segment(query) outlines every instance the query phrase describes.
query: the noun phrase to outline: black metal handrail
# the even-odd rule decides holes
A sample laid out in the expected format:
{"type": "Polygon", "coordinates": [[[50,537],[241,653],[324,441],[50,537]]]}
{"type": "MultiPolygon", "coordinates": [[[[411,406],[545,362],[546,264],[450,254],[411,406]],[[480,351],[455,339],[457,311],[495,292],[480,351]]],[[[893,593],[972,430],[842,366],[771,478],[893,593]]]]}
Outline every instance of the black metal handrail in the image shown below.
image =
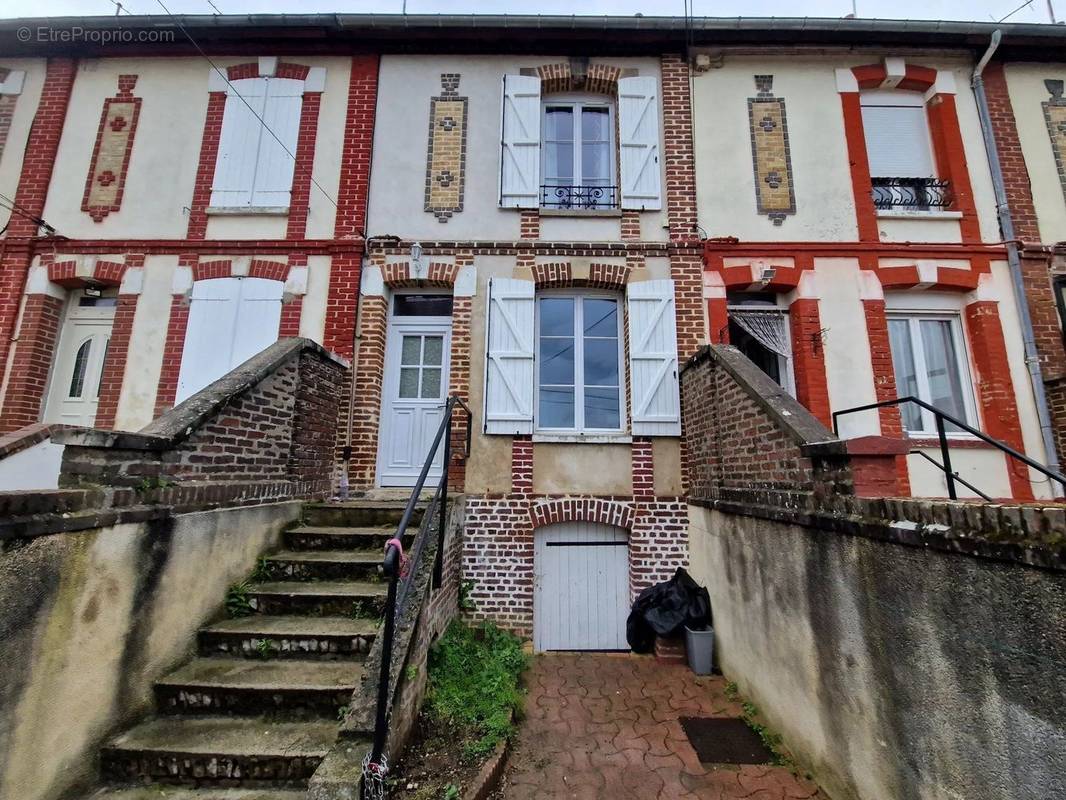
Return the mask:
{"type": "Polygon", "coordinates": [[[1053,471],[1031,458],[949,414],[924,401],[912,396],[907,396],[832,412],[833,433],[838,435],[838,420],[840,416],[871,410],[900,405],[904,403],[912,403],[934,414],[941,453],[942,464],[927,456],[924,457],[944,472],[950,499],[957,499],[956,482],[961,483],[985,499],[990,500],[988,496],[978,490],[952,470],[945,421],[976,437],[1011,457],[1023,463],[1050,479],[1058,482],[1066,491],[1066,476],[1053,471]]]}
{"type": "Polygon", "coordinates": [[[389,688],[396,619],[404,614],[430,530],[433,513],[438,512],[438,541],[433,570],[433,588],[440,587],[442,580],[442,562],[448,498],[448,473],[451,456],[452,423],[456,407],[461,408],[467,416],[466,436],[464,457],[469,456],[472,432],[472,412],[459,396],[451,396],[446,401],[443,416],[393,538],[401,542],[419,503],[419,499],[435,457],[443,442],[442,474],[415,541],[408,564],[408,570],[400,586],[400,548],[390,542],[387,546],[380,571],[388,583],[383,629],[374,738],[369,763],[381,775],[380,766],[388,734],[389,688]]]}
{"type": "Polygon", "coordinates": [[[541,206],[546,208],[563,209],[579,209],[590,210],[613,209],[618,207],[618,187],[591,185],[585,186],[549,184],[541,186],[541,206]]]}
{"type": "Polygon", "coordinates": [[[954,201],[950,183],[936,178],[888,177],[874,177],[871,179],[873,200],[876,210],[887,210],[898,208],[910,210],[948,209],[954,201]]]}

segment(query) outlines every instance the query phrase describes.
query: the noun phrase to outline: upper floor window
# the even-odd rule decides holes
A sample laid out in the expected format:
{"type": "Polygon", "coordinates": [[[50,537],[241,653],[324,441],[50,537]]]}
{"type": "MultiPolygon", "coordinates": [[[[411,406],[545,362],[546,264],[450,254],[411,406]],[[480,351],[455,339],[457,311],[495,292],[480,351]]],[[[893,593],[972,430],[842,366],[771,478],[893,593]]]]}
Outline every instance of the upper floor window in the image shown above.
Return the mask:
{"type": "Polygon", "coordinates": [[[927,114],[923,96],[917,92],[889,90],[863,91],[861,98],[862,117],[875,207],[880,210],[898,209],[911,210],[947,209],[951,201],[948,182],[937,179],[927,114]]]}
{"type": "MultiPolygon", "coordinates": [[[[924,314],[900,313],[890,315],[888,322],[897,393],[899,397],[914,396],[971,425],[976,425],[976,416],[959,317],[954,314],[924,314]]],[[[900,406],[904,430],[913,433],[936,433],[935,414],[915,405],[908,403],[900,406]]],[[[959,432],[958,427],[947,423],[946,430],[959,432]]]]}
{"type": "Polygon", "coordinates": [[[576,209],[595,209],[614,208],[618,206],[617,187],[614,180],[615,162],[613,111],[611,104],[593,101],[553,101],[545,104],[542,125],[543,183],[541,187],[541,206],[547,208],[576,209]]]}
{"type": "Polygon", "coordinates": [[[210,205],[217,208],[287,208],[290,204],[294,167],[294,160],[299,132],[304,81],[287,78],[259,77],[232,81],[228,90],[216,163],[210,205]]]}

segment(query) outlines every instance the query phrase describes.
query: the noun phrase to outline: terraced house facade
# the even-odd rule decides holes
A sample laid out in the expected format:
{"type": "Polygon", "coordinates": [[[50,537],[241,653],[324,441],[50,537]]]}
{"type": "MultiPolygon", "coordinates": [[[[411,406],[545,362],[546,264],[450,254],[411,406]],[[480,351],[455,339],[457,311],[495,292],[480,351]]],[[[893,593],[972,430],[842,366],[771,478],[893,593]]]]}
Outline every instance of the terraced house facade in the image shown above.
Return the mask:
{"type": "MultiPolygon", "coordinates": [[[[284,336],[310,337],[350,363],[349,386],[338,421],[334,485],[355,492],[414,486],[450,395],[472,408],[470,448],[429,466],[467,496],[463,568],[477,612],[532,636],[538,649],[624,647],[619,623],[633,594],[687,562],[686,451],[679,399],[682,365],[702,344],[731,342],[827,425],[837,410],[914,395],[1044,463],[1055,459],[1027,363],[1026,337],[971,76],[991,31],[965,25],[918,33],[890,24],[793,26],[752,20],[736,26],[668,19],[557,20],[315,17],[124,20],[99,23],[174,30],[174,42],[139,46],[4,41],[0,73],[0,194],[6,197],[0,246],[0,431],[45,439],[50,424],[136,431],[284,336]]],[[[909,405],[842,417],[843,438],[899,442],[885,493],[944,496],[934,415],[909,405]]],[[[961,431],[950,431],[955,471],[990,497],[1051,497],[1048,484],[961,431]]],[[[60,448],[43,441],[6,459],[8,489],[57,469],[60,448]]],[[[1053,30],[1008,26],[1001,59],[1042,58],[1059,35],[1053,30]]]]}

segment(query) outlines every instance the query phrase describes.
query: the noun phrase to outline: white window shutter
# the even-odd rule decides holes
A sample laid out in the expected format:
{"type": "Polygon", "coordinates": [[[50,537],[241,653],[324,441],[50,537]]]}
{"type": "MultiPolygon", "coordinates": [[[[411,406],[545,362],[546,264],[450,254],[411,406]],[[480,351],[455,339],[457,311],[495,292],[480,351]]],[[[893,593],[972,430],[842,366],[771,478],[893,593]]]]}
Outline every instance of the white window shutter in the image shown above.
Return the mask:
{"type": "Polygon", "coordinates": [[[540,177],[540,148],[541,82],[539,78],[519,75],[504,75],[500,178],[500,207],[535,208],[539,207],[540,177]]]}
{"type": "Polygon", "coordinates": [[[244,278],[240,281],[240,291],[237,310],[230,369],[234,368],[277,341],[280,324],[284,284],[280,281],[257,278],[244,278]]]}
{"type": "Polygon", "coordinates": [[[864,102],[862,109],[863,126],[872,177],[931,178],[935,175],[926,109],[921,105],[886,104],[868,105],[864,102]]]}
{"type": "Polygon", "coordinates": [[[631,77],[618,80],[618,112],[619,116],[621,204],[622,209],[647,210],[661,209],[661,172],[659,158],[659,91],[657,78],[652,77],[631,77]]]}
{"type": "Polygon", "coordinates": [[[294,158],[298,141],[302,103],[303,81],[291,79],[269,78],[267,86],[263,117],[270,130],[263,129],[261,133],[251,204],[258,207],[289,207],[294,171],[294,158]]]}
{"type": "Polygon", "coordinates": [[[680,436],[681,430],[674,288],[674,282],[669,279],[630,283],[627,288],[629,336],[629,362],[632,397],[632,434],[646,436],[680,436]]]}
{"type": "Polygon", "coordinates": [[[491,434],[531,434],[533,426],[534,388],[534,311],[535,283],[527,281],[494,277],[489,282],[489,313],[486,339],[485,432],[491,434]]]}
{"type": "Polygon", "coordinates": [[[192,291],[176,397],[176,402],[181,402],[224,375],[230,368],[240,286],[237,278],[219,278],[194,282],[192,291]]]}
{"type": "Polygon", "coordinates": [[[227,95],[212,188],[211,206],[228,207],[250,206],[252,202],[252,192],[256,172],[261,124],[256,114],[262,115],[266,96],[266,79],[262,78],[235,80],[227,95]]]}

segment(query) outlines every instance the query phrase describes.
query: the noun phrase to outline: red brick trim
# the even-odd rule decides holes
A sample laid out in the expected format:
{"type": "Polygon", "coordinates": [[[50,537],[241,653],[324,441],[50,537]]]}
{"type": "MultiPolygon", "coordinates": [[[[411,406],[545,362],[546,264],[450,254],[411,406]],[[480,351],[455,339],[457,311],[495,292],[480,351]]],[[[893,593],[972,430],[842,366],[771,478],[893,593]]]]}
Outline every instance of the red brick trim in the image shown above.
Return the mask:
{"type": "MultiPolygon", "coordinates": [[[[172,294],[171,305],[155,404],[155,416],[159,415],[173,406],[175,401],[188,322],[190,308],[187,293],[172,294]]],[[[194,276],[198,264],[196,254],[187,254],[179,258],[178,268],[186,267],[193,271],[194,276]]]]}
{"type": "Polygon", "coordinates": [[[582,497],[568,498],[536,499],[530,507],[530,516],[532,527],[537,528],[550,524],[573,521],[584,521],[604,524],[629,530],[632,526],[634,519],[634,510],[632,504],[596,498],[582,497]]]}
{"type": "Polygon", "coordinates": [[[620,237],[622,241],[640,241],[641,235],[640,212],[633,210],[623,210],[620,222],[620,237]]]}
{"type": "Polygon", "coordinates": [[[119,286],[129,263],[102,260],[95,263],[93,274],[89,277],[77,275],[77,261],[66,261],[52,262],[47,265],[48,278],[50,282],[67,289],[82,288],[89,285],[119,286]]]}
{"type": "Polygon", "coordinates": [[[249,272],[249,277],[259,278],[283,282],[287,281],[291,270],[294,265],[290,262],[279,262],[260,259],[253,259],[250,265],[249,272]]]}
{"type": "Polygon", "coordinates": [[[521,239],[539,239],[540,235],[540,222],[541,218],[539,209],[522,209],[520,213],[520,233],[519,235],[521,239]]]}
{"type": "Polygon", "coordinates": [[[105,99],[84,190],[81,210],[88,213],[95,222],[100,223],[111,212],[120,210],[124,193],[124,188],[141,108],[142,99],[132,95],[138,76],[124,74],[118,76],[118,91],[114,97],[105,99]],[[121,148],[121,159],[114,151],[121,148]],[[97,198],[92,197],[95,190],[97,198]]]}
{"type": "Polygon", "coordinates": [[[817,299],[798,299],[789,306],[789,318],[793,355],[793,368],[796,390],[796,399],[829,428],[832,424],[826,372],[822,325],[820,320],[819,303],[817,299]]]}
{"type": "MultiPolygon", "coordinates": [[[[1003,62],[994,61],[988,65],[983,74],[984,86],[995,140],[1006,190],[1009,209],[1016,237],[1025,241],[1040,241],[1041,237],[1033,198],[1030,178],[1016,125],[1014,112],[1007,85],[1003,62]]],[[[1047,290],[1043,281],[1036,285],[1042,295],[1047,290]]],[[[1031,309],[1034,304],[1030,296],[1031,309]]]]}
{"type": "MultiPolygon", "coordinates": [[[[362,239],[365,234],[367,196],[376,109],[379,59],[378,55],[359,55],[352,57],[341,164],[340,169],[335,232],[335,239],[362,239]]],[[[330,297],[334,291],[331,285],[330,297]]]]}
{"type": "MultiPolygon", "coordinates": [[[[997,302],[991,301],[977,301],[966,306],[965,315],[983,427],[987,434],[1006,443],[1019,452],[1025,453],[1016,400],[997,302]]],[[[1019,500],[1033,500],[1033,494],[1027,467],[1005,455],[1013,498],[1019,500]]]]}
{"type": "Polygon", "coordinates": [[[698,222],[693,150],[690,87],[690,69],[687,59],[680,54],[665,54],[661,59],[664,155],[666,178],[664,189],[666,194],[670,240],[676,242],[698,241],[698,222]]]}
{"type": "Polygon", "coordinates": [[[187,239],[206,239],[207,219],[206,210],[210,202],[214,173],[221,136],[226,100],[226,92],[210,92],[209,97],[199,159],[193,193],[190,203],[190,210],[187,234],[187,239]]]}
{"type": "Polygon", "coordinates": [[[603,63],[592,63],[588,65],[587,73],[583,78],[573,74],[570,62],[559,62],[536,67],[535,72],[541,80],[541,90],[543,94],[579,91],[616,96],[618,91],[617,84],[623,73],[623,68],[603,63]]]}
{"type": "Polygon", "coordinates": [[[538,289],[553,288],[586,287],[623,291],[629,280],[632,270],[628,265],[597,262],[590,265],[588,278],[574,278],[570,262],[566,261],[535,263],[532,267],[534,281],[538,289]]]}
{"type": "MultiPolygon", "coordinates": [[[[362,299],[359,316],[359,341],[353,372],[353,387],[351,401],[351,440],[352,454],[349,464],[349,480],[352,487],[365,488],[371,487],[375,484],[385,355],[388,307],[386,297],[368,296],[362,299]]],[[[348,342],[349,352],[353,343],[348,342]]]]}
{"type": "MultiPolygon", "coordinates": [[[[896,398],[897,394],[888,328],[885,300],[866,299],[862,301],[866,320],[869,348],[874,379],[875,400],[879,402],[896,398]]],[[[902,419],[898,407],[885,407],[878,410],[880,432],[883,437],[903,438],[902,419]]],[[[900,490],[905,496],[910,494],[909,472],[906,456],[899,456],[896,463],[900,490]]]]}
{"type": "Polygon", "coordinates": [[[297,295],[286,299],[283,303],[279,327],[279,338],[293,337],[299,336],[300,324],[302,313],[303,295],[297,295]]]}
{"type": "Polygon", "coordinates": [[[410,262],[388,262],[381,267],[384,284],[390,288],[405,288],[424,287],[449,288],[453,286],[458,276],[459,270],[459,264],[451,262],[430,262],[427,271],[427,278],[422,279],[411,277],[410,262]]]}
{"type": "Polygon", "coordinates": [[[724,296],[717,298],[708,298],[706,302],[708,323],[708,341],[717,344],[729,344],[729,338],[727,300],[724,296]]]}
{"type": "Polygon", "coordinates": [[[527,435],[519,435],[512,438],[511,473],[512,481],[511,494],[523,497],[531,496],[533,489],[533,447],[532,438],[527,435]]]}
{"type": "Polygon", "coordinates": [[[650,437],[634,437],[631,452],[631,475],[633,496],[635,501],[642,502],[653,499],[655,494],[654,485],[654,459],[652,442],[650,437]]]}
{"type": "MultiPolygon", "coordinates": [[[[894,88],[905,90],[925,92],[935,84],[937,75],[936,69],[921,66],[908,63],[905,68],[905,76],[894,88]]],[[[851,68],[860,89],[873,89],[881,87],[887,79],[887,71],[883,63],[878,63],[851,68]]]]}
{"type": "MultiPolygon", "coordinates": [[[[258,60],[253,62],[247,62],[227,67],[227,79],[233,81],[251,78],[264,77],[260,70],[260,63],[258,60]]],[[[309,72],[309,66],[285,62],[278,62],[273,77],[300,80],[305,80],[309,72]]]]}
{"type": "Polygon", "coordinates": [[[957,111],[955,95],[941,93],[931,98],[926,104],[933,147],[939,173],[950,182],[954,209],[963,214],[959,224],[962,242],[979,242],[981,237],[957,111]]]}
{"type": "Polygon", "coordinates": [[[229,260],[221,260],[199,261],[192,265],[193,282],[198,281],[222,278],[227,278],[232,276],[232,262],[229,260]]]}
{"type": "Polygon", "coordinates": [[[861,242],[878,242],[880,237],[872,194],[872,186],[862,118],[860,96],[858,92],[841,92],[841,99],[845,136],[851,175],[858,237],[861,242]]]}
{"type": "Polygon", "coordinates": [[[304,239],[306,232],[312,182],[312,173],[317,136],[321,97],[321,92],[304,92],[295,155],[293,178],[291,189],[289,211],[287,221],[286,238],[292,240],[304,239]]]}
{"type": "Polygon", "coordinates": [[[24,295],[24,305],[18,332],[18,344],[13,353],[9,380],[4,398],[3,412],[0,416],[0,432],[8,432],[40,421],[49,378],[49,366],[53,360],[64,304],[63,300],[44,294],[24,295]]]}
{"type": "MultiPolygon", "coordinates": [[[[471,329],[473,310],[473,298],[465,296],[454,296],[453,300],[452,317],[449,388],[449,394],[460,398],[469,405],[471,376],[471,329]]],[[[454,457],[448,466],[449,474],[449,485],[457,491],[465,491],[465,469],[466,459],[462,457],[466,442],[467,429],[470,422],[466,414],[458,412],[453,425],[451,451],[454,457]]]]}
{"type": "MultiPolygon", "coordinates": [[[[94,426],[100,428],[110,428],[114,427],[123,384],[133,326],[139,294],[120,294],[113,321],[106,359],[100,385],[98,406],[94,426]]],[[[128,256],[125,267],[143,267],[144,256],[128,256]]]]}

